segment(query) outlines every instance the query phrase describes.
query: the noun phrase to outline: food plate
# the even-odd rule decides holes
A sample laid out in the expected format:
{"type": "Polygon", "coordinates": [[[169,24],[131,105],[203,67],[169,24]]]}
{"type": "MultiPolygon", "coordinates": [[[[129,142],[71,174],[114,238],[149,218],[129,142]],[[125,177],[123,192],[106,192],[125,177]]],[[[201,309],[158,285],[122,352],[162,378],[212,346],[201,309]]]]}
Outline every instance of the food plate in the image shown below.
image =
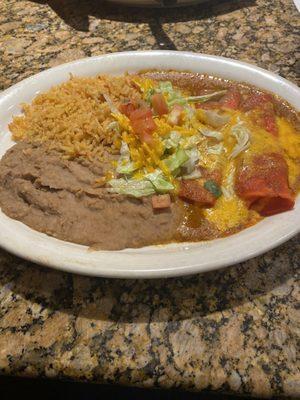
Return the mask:
{"type": "Polygon", "coordinates": [[[295,5],[299,12],[300,12],[300,0],[294,0],[295,5]]]}
{"type": "MultiPolygon", "coordinates": [[[[65,271],[87,275],[128,278],[159,278],[192,274],[208,271],[234,264],[259,255],[279,245],[293,236],[300,230],[300,201],[299,196],[294,210],[267,218],[255,225],[229,237],[200,243],[184,243],[145,247],[137,249],[127,249],[119,251],[93,251],[84,246],[58,240],[36,231],[0,212],[0,246],[12,253],[39,264],[65,271]]],[[[47,90],[52,86],[67,80],[70,73],[79,76],[91,76],[99,74],[108,74],[117,75],[126,72],[135,72],[147,69],[156,69],[163,70],[170,69],[203,73],[207,73],[229,79],[246,82],[277,94],[286,100],[298,110],[300,106],[300,89],[281,77],[252,65],[225,58],[194,53],[170,51],[142,51],[118,53],[84,59],[61,65],[33,76],[15,85],[2,93],[0,97],[0,157],[14,144],[7,126],[14,115],[20,114],[20,103],[29,102],[39,93],[47,90]]]]}

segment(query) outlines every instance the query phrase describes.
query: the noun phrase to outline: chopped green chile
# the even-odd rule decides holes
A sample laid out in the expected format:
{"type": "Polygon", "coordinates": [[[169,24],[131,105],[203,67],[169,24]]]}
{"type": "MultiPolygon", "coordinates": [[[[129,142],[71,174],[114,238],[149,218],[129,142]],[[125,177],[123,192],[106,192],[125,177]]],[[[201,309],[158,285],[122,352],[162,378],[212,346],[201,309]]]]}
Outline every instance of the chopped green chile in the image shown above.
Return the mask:
{"type": "Polygon", "coordinates": [[[217,183],[213,180],[207,180],[204,184],[204,188],[214,195],[214,197],[218,198],[219,197],[223,194],[222,193],[221,189],[217,183]]]}

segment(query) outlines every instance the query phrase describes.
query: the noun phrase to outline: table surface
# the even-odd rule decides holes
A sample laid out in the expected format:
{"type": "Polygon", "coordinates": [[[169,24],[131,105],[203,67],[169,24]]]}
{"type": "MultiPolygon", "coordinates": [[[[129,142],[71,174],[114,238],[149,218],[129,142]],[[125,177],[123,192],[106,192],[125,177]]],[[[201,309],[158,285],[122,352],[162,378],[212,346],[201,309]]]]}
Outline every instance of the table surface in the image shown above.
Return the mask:
{"type": "MultiPolygon", "coordinates": [[[[297,272],[300,262],[300,244],[299,236],[278,248],[250,261],[219,271],[190,277],[162,280],[117,280],[82,277],[54,271],[32,264],[0,250],[0,373],[10,375],[53,377],[149,387],[177,387],[195,390],[206,389],[268,397],[274,395],[300,397],[299,347],[300,327],[299,303],[300,299],[297,272]]],[[[99,0],[76,1],[66,0],[38,0],[32,1],[0,0],[0,90],[46,68],[82,57],[126,50],[169,48],[194,51],[231,57],[258,65],[275,72],[297,83],[297,34],[299,27],[299,15],[292,0],[271,0],[214,1],[189,8],[168,10],[136,9],[105,5],[99,0]]]]}

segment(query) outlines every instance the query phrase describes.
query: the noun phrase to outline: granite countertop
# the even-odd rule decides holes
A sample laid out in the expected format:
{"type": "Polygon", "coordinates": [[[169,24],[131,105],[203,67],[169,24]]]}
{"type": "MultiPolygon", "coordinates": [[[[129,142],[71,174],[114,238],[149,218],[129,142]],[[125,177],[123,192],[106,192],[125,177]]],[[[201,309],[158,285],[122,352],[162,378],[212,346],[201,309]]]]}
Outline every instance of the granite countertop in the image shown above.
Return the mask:
{"type": "MultiPolygon", "coordinates": [[[[205,389],[227,392],[248,394],[259,397],[284,396],[300,397],[299,343],[300,331],[300,297],[297,272],[300,262],[300,244],[298,236],[275,250],[253,260],[219,271],[191,277],[162,280],[116,280],[82,277],[50,270],[30,263],[0,250],[0,373],[36,377],[63,378],[149,387],[177,387],[199,391],[205,389]]],[[[297,83],[297,29],[299,25],[299,15],[291,0],[268,0],[214,1],[185,9],[171,10],[130,9],[105,5],[99,1],[43,0],[30,1],[2,0],[0,4],[0,91],[26,77],[51,66],[86,56],[125,50],[168,48],[196,51],[232,57],[262,66],[297,83]]]]}

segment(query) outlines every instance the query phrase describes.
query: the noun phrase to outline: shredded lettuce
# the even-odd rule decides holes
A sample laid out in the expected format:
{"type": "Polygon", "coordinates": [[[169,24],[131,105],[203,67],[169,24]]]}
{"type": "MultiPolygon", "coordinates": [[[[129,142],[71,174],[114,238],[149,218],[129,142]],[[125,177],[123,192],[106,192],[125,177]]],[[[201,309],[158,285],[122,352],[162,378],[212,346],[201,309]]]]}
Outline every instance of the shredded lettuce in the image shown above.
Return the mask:
{"type": "Polygon", "coordinates": [[[173,87],[171,82],[169,81],[163,81],[159,82],[159,90],[162,92],[168,93],[172,91],[173,91],[173,87]]]}
{"type": "Polygon", "coordinates": [[[185,138],[184,137],[180,144],[185,149],[192,149],[196,147],[201,140],[201,136],[199,134],[195,135],[189,136],[185,138]]]}
{"type": "Polygon", "coordinates": [[[235,193],[234,190],[234,186],[235,168],[233,162],[232,165],[230,167],[229,172],[226,177],[222,187],[221,188],[224,197],[228,199],[233,197],[235,193]]]}
{"type": "Polygon", "coordinates": [[[181,173],[182,172],[180,167],[176,168],[173,172],[172,170],[172,175],[175,177],[179,177],[179,176],[181,173]]]}
{"type": "Polygon", "coordinates": [[[191,105],[187,105],[186,107],[185,105],[185,110],[186,116],[188,119],[192,119],[195,115],[196,114],[196,110],[195,108],[190,106],[191,105]]]}
{"type": "Polygon", "coordinates": [[[182,166],[184,169],[185,174],[189,174],[192,173],[195,169],[198,163],[200,157],[199,156],[199,152],[197,148],[194,148],[190,150],[186,150],[186,154],[187,154],[189,158],[188,159],[182,166]]]}
{"type": "Polygon", "coordinates": [[[151,101],[152,94],[153,96],[155,93],[155,89],[153,88],[151,88],[147,90],[144,93],[144,100],[148,103],[152,102],[151,101]]]}
{"type": "Polygon", "coordinates": [[[175,153],[164,160],[167,166],[175,177],[182,174],[187,175],[191,174],[197,166],[200,156],[197,145],[201,139],[201,135],[195,135],[187,137],[182,137],[177,131],[173,131],[165,141],[165,145],[167,149],[173,148],[177,149],[175,153]]]}
{"type": "Polygon", "coordinates": [[[169,107],[170,107],[176,104],[183,105],[187,105],[187,98],[183,97],[180,91],[174,89],[172,83],[168,81],[164,81],[159,83],[159,88],[155,90],[159,93],[162,93],[167,95],[167,103],[169,107]]]}
{"type": "Polygon", "coordinates": [[[158,92],[162,93],[167,94],[168,99],[167,102],[169,106],[172,106],[176,104],[187,106],[189,102],[192,103],[196,102],[198,103],[202,103],[221,96],[225,94],[228,90],[223,90],[203,95],[198,96],[194,96],[184,97],[180,91],[174,89],[172,83],[168,81],[164,81],[166,82],[160,82],[158,92]]]}
{"type": "Polygon", "coordinates": [[[187,100],[181,95],[177,92],[174,92],[174,93],[170,95],[168,100],[167,103],[170,108],[176,104],[184,106],[187,104],[187,100]]]}
{"type": "Polygon", "coordinates": [[[243,121],[239,121],[237,124],[232,127],[231,132],[231,133],[235,138],[237,142],[231,154],[230,153],[230,158],[232,159],[236,157],[242,152],[246,150],[250,145],[250,133],[243,121]]]}
{"type": "Polygon", "coordinates": [[[218,144],[217,144],[208,148],[207,153],[209,154],[213,154],[218,155],[222,153],[224,149],[223,145],[220,143],[218,144]]]}
{"type": "Polygon", "coordinates": [[[112,187],[107,190],[112,193],[116,193],[130,196],[137,197],[137,198],[150,195],[155,194],[155,190],[153,184],[148,180],[139,180],[131,179],[127,180],[123,178],[118,179],[112,179],[107,183],[112,187]]]}
{"type": "Polygon", "coordinates": [[[113,114],[118,114],[120,113],[118,109],[117,109],[109,95],[105,93],[103,93],[103,96],[110,109],[113,114]]]}
{"type": "Polygon", "coordinates": [[[222,193],[226,199],[228,199],[232,197],[232,192],[227,188],[222,186],[221,189],[222,193]]]}
{"type": "Polygon", "coordinates": [[[167,149],[176,149],[180,147],[185,150],[190,150],[195,149],[201,140],[201,135],[199,134],[194,135],[190,136],[183,136],[179,133],[176,131],[171,131],[169,135],[163,141],[164,147],[167,149]]]}
{"type": "Polygon", "coordinates": [[[207,137],[214,138],[219,141],[221,141],[223,138],[222,133],[221,133],[217,131],[209,130],[208,128],[202,127],[201,126],[200,131],[203,135],[207,137]]]}
{"type": "Polygon", "coordinates": [[[181,178],[185,180],[193,179],[197,179],[201,177],[201,173],[199,169],[195,169],[194,171],[189,174],[185,175],[181,175],[183,176],[181,178]]]}
{"type": "Polygon", "coordinates": [[[181,140],[181,135],[176,131],[171,131],[167,138],[163,140],[164,147],[167,149],[176,149],[178,146],[181,140]]]}
{"type": "Polygon", "coordinates": [[[181,148],[177,148],[179,149],[173,154],[164,160],[165,163],[171,172],[175,171],[175,170],[183,165],[189,158],[188,153],[187,155],[186,151],[181,148]]]}
{"type": "Polygon", "coordinates": [[[175,189],[174,185],[167,180],[163,175],[162,171],[158,169],[152,173],[145,175],[145,178],[149,180],[153,185],[157,192],[161,193],[165,193],[175,189]]]}
{"type": "Polygon", "coordinates": [[[128,144],[126,142],[122,141],[120,151],[121,156],[124,157],[128,157],[129,160],[130,157],[130,152],[128,144]]]}
{"type": "Polygon", "coordinates": [[[120,152],[120,158],[119,158],[116,170],[118,173],[127,175],[130,174],[137,169],[135,166],[135,164],[131,161],[130,157],[130,153],[128,145],[123,140],[122,142],[120,152]]]}
{"type": "Polygon", "coordinates": [[[190,102],[203,103],[212,99],[215,98],[221,97],[223,95],[228,91],[226,90],[222,90],[203,95],[197,96],[191,96],[187,98],[187,101],[190,102]]]}
{"type": "Polygon", "coordinates": [[[118,164],[116,170],[119,174],[129,175],[136,170],[136,168],[133,162],[130,162],[122,164],[122,162],[118,162],[118,164]]]}
{"type": "Polygon", "coordinates": [[[202,109],[201,111],[204,113],[205,119],[208,124],[215,128],[219,128],[229,122],[230,118],[230,116],[224,113],[219,112],[215,110],[206,110],[202,109]]]}
{"type": "Polygon", "coordinates": [[[166,193],[171,191],[175,189],[174,185],[167,180],[160,169],[156,169],[153,173],[146,174],[143,179],[136,180],[132,178],[128,179],[123,178],[110,180],[108,183],[111,187],[109,188],[109,192],[138,197],[148,196],[157,193],[166,193]]]}
{"type": "Polygon", "coordinates": [[[120,133],[120,127],[118,122],[117,121],[113,121],[109,123],[106,128],[107,131],[113,131],[117,133],[120,133]]]}

